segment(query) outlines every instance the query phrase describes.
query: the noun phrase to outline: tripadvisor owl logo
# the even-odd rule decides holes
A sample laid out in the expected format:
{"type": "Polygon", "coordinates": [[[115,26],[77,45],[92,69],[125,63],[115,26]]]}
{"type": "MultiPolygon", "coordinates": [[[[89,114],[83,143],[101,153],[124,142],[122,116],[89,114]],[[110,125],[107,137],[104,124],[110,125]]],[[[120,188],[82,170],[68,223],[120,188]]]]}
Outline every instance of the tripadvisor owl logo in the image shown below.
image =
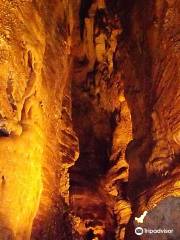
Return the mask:
{"type": "Polygon", "coordinates": [[[135,234],[140,236],[141,235],[143,234],[143,228],[139,227],[136,227],[135,230],[135,234]]]}

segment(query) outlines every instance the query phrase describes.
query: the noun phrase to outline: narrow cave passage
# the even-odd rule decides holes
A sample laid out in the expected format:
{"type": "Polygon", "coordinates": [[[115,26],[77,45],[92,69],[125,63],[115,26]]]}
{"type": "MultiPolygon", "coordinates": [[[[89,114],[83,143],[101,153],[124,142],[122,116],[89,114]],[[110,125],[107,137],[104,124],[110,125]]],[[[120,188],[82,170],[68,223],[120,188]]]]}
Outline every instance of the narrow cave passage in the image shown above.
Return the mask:
{"type": "Polygon", "coordinates": [[[155,240],[180,240],[180,108],[180,72],[178,67],[180,63],[180,34],[179,30],[180,14],[180,1],[175,0],[40,0],[0,0],[0,240],[155,240]],[[156,230],[156,226],[169,229],[168,234],[150,233],[136,236],[136,227],[156,230]]]}
{"type": "Polygon", "coordinates": [[[87,239],[93,239],[112,240],[118,237],[119,232],[123,231],[124,226],[128,221],[130,209],[127,197],[128,165],[125,158],[125,152],[127,144],[132,139],[131,118],[129,108],[124,95],[124,86],[118,66],[118,61],[114,58],[117,49],[117,41],[118,35],[122,33],[120,18],[116,13],[117,9],[121,9],[122,6],[113,1],[112,4],[108,4],[105,10],[105,1],[99,1],[97,10],[94,9],[93,1],[83,1],[80,10],[80,21],[76,28],[80,30],[79,40],[76,34],[73,52],[74,56],[74,61],[72,73],[72,84],[71,88],[72,96],[72,118],[73,126],[79,140],[80,154],[79,158],[70,170],[70,205],[78,223],[76,229],[80,235],[87,239]],[[121,212],[124,207],[128,213],[126,219],[122,219],[121,212]],[[117,220],[119,227],[117,226],[117,220]]]}
{"type": "Polygon", "coordinates": [[[87,239],[95,239],[96,236],[103,237],[102,239],[113,239],[113,233],[109,233],[113,228],[114,223],[112,219],[111,212],[109,212],[105,194],[101,184],[102,179],[104,178],[109,168],[109,162],[112,139],[112,131],[111,114],[104,110],[93,102],[93,99],[86,90],[84,92],[83,83],[81,88],[75,84],[72,86],[72,117],[75,130],[79,139],[80,151],[80,157],[70,171],[70,199],[73,210],[77,216],[81,218],[82,222],[81,230],[79,229],[80,233],[87,239]],[[111,238],[107,238],[108,234],[110,234],[111,238]],[[95,232],[93,234],[92,228],[95,232]],[[107,226],[109,222],[111,224],[107,226]]]}

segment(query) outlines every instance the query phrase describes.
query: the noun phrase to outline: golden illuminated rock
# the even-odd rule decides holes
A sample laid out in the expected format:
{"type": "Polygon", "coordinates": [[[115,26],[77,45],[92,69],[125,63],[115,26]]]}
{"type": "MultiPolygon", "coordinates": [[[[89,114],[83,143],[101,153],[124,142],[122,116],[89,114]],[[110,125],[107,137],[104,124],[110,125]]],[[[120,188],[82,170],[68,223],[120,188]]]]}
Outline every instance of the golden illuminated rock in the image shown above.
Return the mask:
{"type": "Polygon", "coordinates": [[[58,25],[58,21],[63,21],[64,15],[59,9],[64,9],[67,3],[60,3],[57,5],[57,11],[53,11],[50,7],[47,13],[42,4],[52,5],[54,7],[49,1],[42,1],[38,3],[30,1],[0,1],[0,86],[0,125],[1,129],[0,136],[0,169],[2,181],[1,180],[0,200],[1,204],[0,209],[0,239],[30,239],[34,219],[37,217],[37,223],[34,230],[35,235],[39,228],[38,222],[43,220],[45,224],[40,226],[46,233],[45,225],[52,212],[52,207],[54,200],[53,192],[61,186],[62,195],[68,202],[68,173],[64,174],[78,156],[78,143],[70,121],[65,123],[65,132],[63,138],[68,138],[63,140],[60,127],[64,117],[63,111],[70,115],[71,109],[71,99],[66,107],[62,103],[65,85],[68,85],[68,66],[69,42],[66,34],[68,21],[65,26],[58,25]],[[68,148],[74,147],[72,155],[68,156],[68,151],[63,158],[57,151],[62,151],[59,145],[61,140],[64,144],[68,143],[68,148]],[[51,58],[55,58],[63,50],[64,56],[53,59],[53,68],[51,63],[50,65],[51,58]],[[52,13],[51,26],[48,24],[47,17],[52,13]],[[63,174],[58,179],[56,175],[59,172],[63,174]],[[58,164],[58,158],[62,162],[62,164],[58,164]],[[70,142],[71,136],[75,139],[70,142]],[[62,74],[63,65],[65,67],[62,74]],[[49,66],[45,65],[48,61],[49,66]],[[64,111],[62,105],[66,108],[64,111]],[[62,167],[57,168],[58,165],[62,167]]]}

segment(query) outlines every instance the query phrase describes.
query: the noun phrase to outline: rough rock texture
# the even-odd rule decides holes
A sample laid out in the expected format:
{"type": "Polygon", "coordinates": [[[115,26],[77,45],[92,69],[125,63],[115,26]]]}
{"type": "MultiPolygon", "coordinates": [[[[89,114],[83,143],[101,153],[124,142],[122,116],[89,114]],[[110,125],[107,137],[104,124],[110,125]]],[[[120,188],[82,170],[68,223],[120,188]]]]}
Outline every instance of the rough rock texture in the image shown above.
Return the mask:
{"type": "MultiPolygon", "coordinates": [[[[148,235],[137,236],[134,232],[134,227],[141,226],[151,228],[151,216],[159,216],[171,199],[172,219],[176,228],[177,214],[174,203],[179,202],[180,190],[180,119],[179,46],[180,3],[176,0],[155,0],[151,1],[135,0],[37,0],[0,0],[0,179],[0,239],[35,240],[75,240],[88,239],[115,240],[155,239],[148,235]],[[140,225],[144,215],[144,225],[140,225]]],[[[175,232],[171,239],[179,239],[179,232],[175,232]]],[[[159,239],[168,239],[168,235],[158,235],[159,239]]],[[[157,224],[163,223],[159,217],[157,224]]]]}
{"type": "MultiPolygon", "coordinates": [[[[122,72],[125,89],[125,95],[129,105],[131,113],[133,130],[133,141],[130,142],[126,150],[126,155],[129,162],[129,196],[132,202],[133,214],[132,218],[136,215],[136,211],[144,212],[145,210],[153,208],[156,203],[170,195],[179,196],[178,184],[179,174],[179,144],[174,134],[178,135],[179,121],[179,73],[178,67],[179,59],[178,31],[179,13],[179,5],[178,1],[154,1],[148,4],[142,1],[131,4],[127,3],[126,8],[127,12],[122,17],[126,23],[127,28],[120,42],[117,57],[122,64],[122,72]]],[[[134,238],[129,236],[128,239],[134,238]]]]}
{"type": "MultiPolygon", "coordinates": [[[[69,3],[65,1],[36,1],[10,1],[0,1],[0,77],[0,124],[1,128],[0,133],[0,169],[2,180],[0,194],[0,239],[29,239],[32,231],[32,226],[34,218],[36,217],[33,227],[32,239],[56,239],[59,234],[56,230],[54,223],[58,213],[61,222],[63,206],[68,203],[68,175],[67,170],[78,157],[78,141],[72,128],[71,113],[70,82],[69,74],[70,64],[69,59],[70,49],[68,37],[70,29],[70,24],[67,15],[67,9],[70,8],[69,3]]],[[[62,235],[62,239],[68,239],[68,237],[62,235]]]]}

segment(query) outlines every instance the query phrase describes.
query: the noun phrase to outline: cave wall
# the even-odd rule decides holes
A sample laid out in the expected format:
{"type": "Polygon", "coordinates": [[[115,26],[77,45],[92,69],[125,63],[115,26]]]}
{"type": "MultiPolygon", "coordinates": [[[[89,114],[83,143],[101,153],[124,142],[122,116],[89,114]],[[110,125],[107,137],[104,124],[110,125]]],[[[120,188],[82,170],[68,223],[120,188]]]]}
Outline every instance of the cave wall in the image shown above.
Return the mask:
{"type": "MultiPolygon", "coordinates": [[[[170,195],[179,196],[178,192],[179,180],[179,146],[178,139],[174,135],[178,136],[179,120],[179,74],[178,65],[179,61],[178,52],[179,52],[178,39],[179,6],[178,1],[155,1],[147,3],[143,1],[134,1],[135,4],[127,3],[127,11],[122,18],[123,22],[126,22],[126,29],[119,42],[117,54],[117,60],[122,67],[122,78],[124,82],[124,89],[126,98],[131,112],[133,131],[133,141],[130,142],[126,150],[126,154],[129,164],[129,183],[128,190],[133,212],[131,220],[137,215],[153,208],[163,199],[170,195]]],[[[135,237],[134,233],[126,235],[128,240],[135,237]]]]}
{"type": "Polygon", "coordinates": [[[154,184],[153,180],[158,182],[165,181],[168,177],[173,179],[173,175],[178,172],[179,150],[179,146],[177,137],[179,125],[179,86],[179,72],[177,66],[179,61],[178,54],[178,46],[177,42],[178,36],[178,5],[177,1],[157,1],[147,4],[140,0],[131,7],[128,19],[128,28],[124,35],[120,41],[122,45],[119,45],[119,52],[117,56],[122,63],[122,68],[125,91],[125,95],[129,105],[131,112],[133,127],[133,136],[134,140],[129,145],[127,149],[127,156],[130,162],[130,174],[129,181],[133,183],[143,178],[147,179],[147,184],[154,184]],[[138,165],[137,170],[133,165],[133,161],[136,166],[138,165]]]}
{"type": "Polygon", "coordinates": [[[70,80],[69,76],[70,62],[70,33],[73,28],[73,17],[71,3],[67,1],[0,1],[1,30],[0,45],[1,76],[0,81],[0,124],[1,128],[0,141],[0,170],[1,174],[0,213],[0,239],[29,239],[33,228],[32,239],[56,239],[59,234],[58,226],[55,230],[55,220],[58,216],[60,222],[67,222],[61,231],[62,239],[68,239],[72,232],[65,227],[70,229],[71,225],[69,221],[65,210],[68,203],[68,169],[78,157],[78,140],[72,128],[71,113],[70,80]]]}

